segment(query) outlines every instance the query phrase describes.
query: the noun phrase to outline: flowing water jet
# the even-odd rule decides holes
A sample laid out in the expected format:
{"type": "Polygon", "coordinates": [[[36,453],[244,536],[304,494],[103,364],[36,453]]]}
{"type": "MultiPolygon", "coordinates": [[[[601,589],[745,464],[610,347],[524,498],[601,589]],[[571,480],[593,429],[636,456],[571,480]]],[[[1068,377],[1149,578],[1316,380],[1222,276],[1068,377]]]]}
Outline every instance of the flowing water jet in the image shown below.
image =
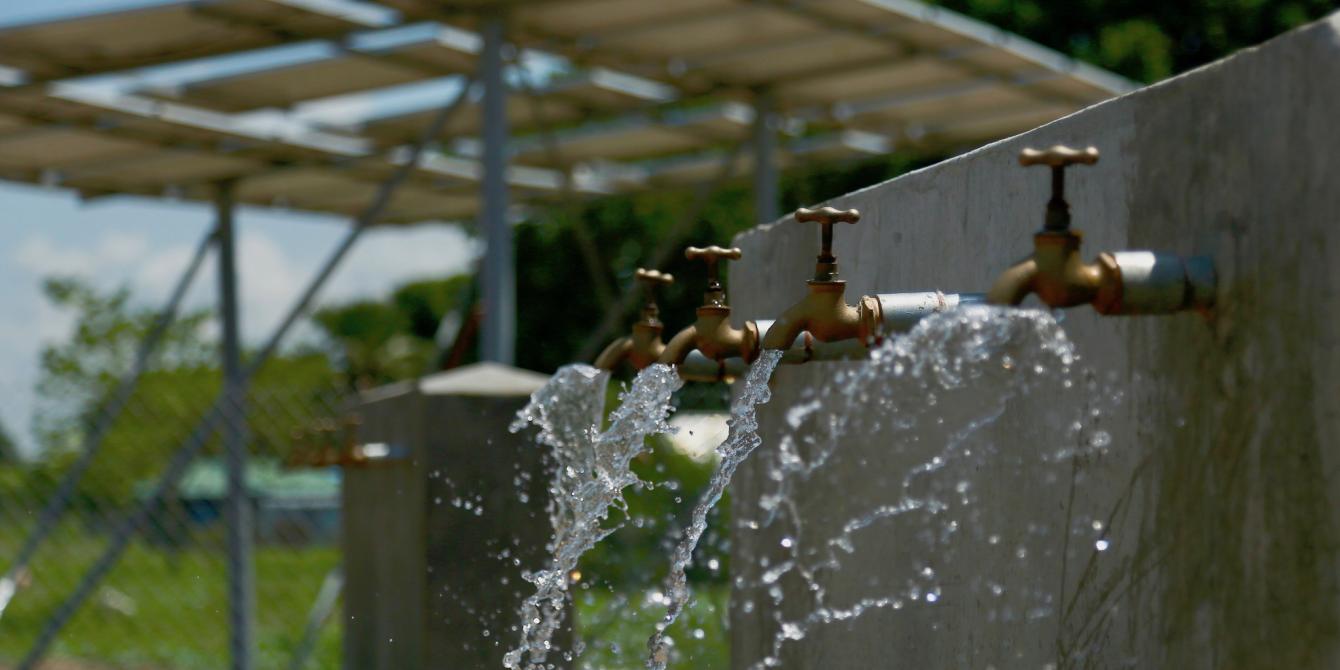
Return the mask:
{"type": "MultiPolygon", "coordinates": [[[[963,591],[981,597],[1000,599],[999,579],[981,573],[947,591],[941,577],[965,551],[992,551],[1007,555],[1000,569],[1009,570],[1012,561],[1053,560],[1032,551],[1031,536],[1053,532],[1094,534],[1096,519],[1080,514],[1065,521],[1066,529],[1030,521],[1024,529],[1000,527],[991,520],[978,486],[981,473],[1029,472],[1036,486],[1056,488],[1059,497],[1073,482],[1072,464],[1107,448],[1111,437],[1096,428],[1098,400],[1093,376],[1078,365],[1077,351],[1050,313],[969,306],[955,312],[929,317],[907,335],[887,342],[862,363],[838,373],[785,413],[789,432],[766,458],[772,488],[757,499],[757,521],[741,520],[744,528],[759,527],[781,551],[760,558],[760,575],[739,592],[771,600],[771,652],[754,663],[754,668],[784,666],[784,647],[821,627],[852,622],[870,611],[935,606],[963,591]],[[889,445],[886,455],[859,464],[869,480],[836,483],[850,503],[843,505],[801,499],[806,486],[851,468],[841,445],[855,435],[877,435],[889,445]],[[891,552],[889,567],[869,576],[861,592],[829,593],[828,577],[861,550],[891,552]],[[1035,424],[1063,426],[1032,454],[1005,453],[990,438],[1001,422],[1022,420],[1035,424]],[[866,539],[865,530],[898,523],[897,547],[880,548],[875,537],[891,535],[888,528],[866,539]],[[803,595],[802,601],[784,602],[786,593],[803,595]],[[854,515],[836,508],[845,507],[861,510],[854,515]]],[[[1025,593],[1000,609],[1001,617],[1053,618],[1059,604],[1040,594],[1025,593]]]]}
{"type": "Polygon", "coordinates": [[[552,557],[547,568],[525,576],[537,589],[521,606],[520,645],[505,656],[506,668],[537,670],[547,668],[546,656],[555,650],[550,640],[562,622],[571,578],[581,556],[619,527],[603,527],[612,508],[623,508],[623,490],[641,481],[629,467],[632,459],[645,452],[647,436],[674,431],[667,423],[672,394],[684,384],[670,366],[654,365],[640,371],[630,388],[620,396],[620,406],[611,413],[608,428],[600,432],[600,416],[608,374],[587,365],[574,365],[563,367],[518,415],[513,432],[535,424],[540,430],[537,440],[550,449],[555,473],[551,480],[549,511],[555,534],[548,548],[552,557]]]}
{"type": "Polygon", "coordinates": [[[782,356],[782,351],[765,350],[751,366],[745,378],[742,390],[732,403],[728,438],[716,449],[720,459],[701,498],[693,510],[690,524],[672,556],[666,592],[668,602],[666,614],[649,640],[647,667],[662,670],[667,666],[669,652],[666,635],[667,629],[676,621],[691,596],[685,572],[692,561],[693,552],[707,527],[707,515],[721,498],[737,468],[761,443],[757,433],[756,409],[759,405],[767,402],[771,396],[768,383],[782,356]]]}

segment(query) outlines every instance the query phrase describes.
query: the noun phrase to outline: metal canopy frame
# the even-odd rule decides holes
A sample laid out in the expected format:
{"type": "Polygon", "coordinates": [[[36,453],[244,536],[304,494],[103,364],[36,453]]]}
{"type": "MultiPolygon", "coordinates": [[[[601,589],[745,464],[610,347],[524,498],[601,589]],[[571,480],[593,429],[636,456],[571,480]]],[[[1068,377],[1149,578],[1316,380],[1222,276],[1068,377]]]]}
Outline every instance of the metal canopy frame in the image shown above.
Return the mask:
{"type": "Polygon", "coordinates": [[[300,39],[339,39],[355,30],[388,27],[395,19],[372,6],[340,0],[202,0],[88,14],[60,20],[0,28],[0,64],[22,72],[14,83],[34,85],[56,80],[121,71],[208,56],[228,54],[291,42],[300,39]]]}
{"type": "Polygon", "coordinates": [[[158,97],[223,112],[240,112],[266,108],[285,108],[319,99],[412,83],[434,78],[475,72],[482,43],[475,34],[444,26],[426,36],[386,44],[358,45],[351,40],[329,45],[330,54],[284,65],[198,79],[183,84],[145,88],[145,92],[158,97]]]}

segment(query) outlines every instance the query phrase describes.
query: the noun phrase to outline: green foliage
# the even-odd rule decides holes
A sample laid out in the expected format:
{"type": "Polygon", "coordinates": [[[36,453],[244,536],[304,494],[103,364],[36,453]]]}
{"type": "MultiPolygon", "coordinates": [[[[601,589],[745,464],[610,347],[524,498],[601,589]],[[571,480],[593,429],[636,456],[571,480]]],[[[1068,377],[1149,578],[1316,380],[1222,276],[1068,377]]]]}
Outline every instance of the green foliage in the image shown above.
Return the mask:
{"type": "Polygon", "coordinates": [[[366,389],[392,381],[414,377],[432,370],[436,355],[435,335],[443,316],[460,305],[470,283],[469,276],[461,275],[442,279],[421,280],[400,285],[386,301],[362,300],[320,309],[312,319],[322,331],[348,385],[355,389],[366,389]]]}
{"type": "Polygon", "coordinates": [[[399,313],[403,315],[408,325],[410,333],[416,337],[430,341],[435,338],[442,316],[455,309],[465,302],[464,298],[471,287],[471,278],[467,275],[458,275],[442,279],[427,279],[414,281],[401,285],[393,291],[391,301],[399,313]]]}
{"type": "MultiPolygon", "coordinates": [[[[90,659],[98,663],[87,667],[207,669],[216,668],[228,657],[228,629],[222,604],[226,601],[226,570],[218,546],[190,546],[170,552],[136,541],[99,587],[89,603],[77,613],[53,649],[54,667],[85,667],[67,659],[90,659]]],[[[326,573],[340,563],[337,547],[258,547],[256,551],[257,606],[256,635],[259,668],[285,668],[301,640],[309,609],[326,573]]],[[[31,582],[18,595],[4,615],[4,634],[0,634],[0,666],[18,661],[72,587],[106,546],[106,539],[70,522],[59,527],[52,540],[62,550],[49,552],[31,566],[31,582]]],[[[323,629],[308,668],[339,668],[341,625],[332,619],[323,629]]],[[[0,556],[14,556],[26,532],[0,533],[0,556]]]]}
{"type": "MultiPolygon", "coordinates": [[[[136,350],[156,319],[154,310],[132,307],[130,291],[124,287],[104,294],[89,282],[74,278],[49,278],[43,284],[44,295],[53,307],[71,314],[76,319],[72,333],[64,342],[45,345],[41,353],[41,374],[37,389],[41,403],[36,418],[38,438],[45,447],[59,451],[75,447],[79,435],[98,409],[98,405],[131,367],[136,350]]],[[[153,369],[197,367],[208,364],[213,350],[201,333],[210,316],[204,312],[182,314],[168,330],[161,342],[153,369]]]]}
{"type": "Polygon", "coordinates": [[[1334,0],[1183,0],[1175,2],[1144,0],[930,0],[934,2],[1136,80],[1150,82],[1215,60],[1242,48],[1255,45],[1289,29],[1322,16],[1336,8],[1334,0]]]}
{"type": "Polygon", "coordinates": [[[8,430],[1,422],[0,425],[0,464],[17,460],[18,456],[17,447],[8,430]]]}
{"type": "MultiPolygon", "coordinates": [[[[649,486],[631,488],[625,491],[627,509],[613,511],[609,524],[622,526],[583,557],[581,571],[592,579],[625,588],[634,585],[653,589],[662,583],[668,566],[666,559],[688,522],[692,507],[697,503],[714,467],[714,462],[694,460],[676,451],[663,440],[652,439],[653,449],[634,461],[632,468],[649,486]]],[[[696,584],[725,583],[729,564],[729,554],[722,529],[727,527],[724,520],[730,499],[724,497],[711,514],[708,531],[698,549],[688,577],[696,584]]]]}
{"type": "MultiPolygon", "coordinates": [[[[46,282],[47,299],[74,316],[75,326],[69,339],[47,346],[43,352],[38,389],[39,403],[36,417],[44,459],[25,468],[31,487],[46,486],[77,458],[83,440],[105,410],[121,378],[130,371],[136,347],[154,320],[154,311],[134,306],[126,288],[104,293],[77,279],[54,279],[46,282]]],[[[217,345],[205,334],[211,315],[202,311],[185,314],[171,327],[121,415],[106,434],[89,476],[82,479],[78,493],[84,500],[123,505],[132,498],[136,482],[155,476],[212,406],[222,384],[217,345]]],[[[249,393],[251,450],[283,457],[290,444],[290,434],[310,420],[313,411],[326,409],[325,399],[337,384],[336,374],[323,354],[309,351],[273,357],[250,384],[249,393]]],[[[217,444],[207,444],[208,452],[217,451],[217,444]]]]}
{"type": "MultiPolygon", "coordinates": [[[[579,667],[594,668],[638,668],[645,664],[647,636],[664,615],[664,604],[646,601],[642,592],[610,589],[584,583],[574,595],[578,632],[587,645],[579,667]]],[[[695,588],[695,593],[681,617],[667,632],[674,642],[669,668],[676,670],[724,670],[730,667],[729,585],[711,584],[695,588]]]]}

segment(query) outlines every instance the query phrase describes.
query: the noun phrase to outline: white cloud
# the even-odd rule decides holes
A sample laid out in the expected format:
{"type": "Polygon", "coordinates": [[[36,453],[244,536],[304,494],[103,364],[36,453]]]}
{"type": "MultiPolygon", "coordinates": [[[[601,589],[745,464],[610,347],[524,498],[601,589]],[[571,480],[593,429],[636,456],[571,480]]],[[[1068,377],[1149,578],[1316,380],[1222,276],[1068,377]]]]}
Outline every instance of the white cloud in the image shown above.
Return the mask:
{"type": "MultiPolygon", "coordinates": [[[[193,245],[173,244],[153,248],[146,236],[109,232],[91,240],[56,241],[41,235],[28,236],[12,255],[17,264],[33,276],[35,282],[51,275],[74,275],[98,281],[105,288],[129,283],[138,301],[155,306],[165,300],[193,255],[193,245]]],[[[359,298],[381,298],[396,285],[417,278],[449,275],[467,270],[479,247],[460,227],[437,225],[425,225],[400,228],[380,228],[367,232],[343,262],[317,300],[325,304],[359,298]]],[[[237,254],[241,315],[244,337],[254,342],[266,337],[287,312],[333,247],[287,249],[265,230],[240,227],[237,254]]],[[[212,253],[199,271],[188,304],[194,308],[214,309],[216,302],[217,267],[212,253]]],[[[37,311],[37,330],[43,339],[65,337],[72,324],[72,317],[41,302],[37,311]]]]}
{"type": "Polygon", "coordinates": [[[425,277],[448,275],[468,271],[472,261],[479,254],[479,245],[459,227],[436,224],[397,228],[376,228],[365,233],[333,280],[329,290],[324,293],[327,299],[382,295],[402,281],[425,277]]]}
{"type": "Polygon", "coordinates": [[[90,278],[98,276],[103,272],[134,263],[148,252],[148,242],[143,235],[109,232],[103,234],[93,246],[84,248],[58,245],[45,236],[31,236],[24,240],[14,254],[14,258],[20,266],[42,277],[57,275],[73,275],[90,278]]]}

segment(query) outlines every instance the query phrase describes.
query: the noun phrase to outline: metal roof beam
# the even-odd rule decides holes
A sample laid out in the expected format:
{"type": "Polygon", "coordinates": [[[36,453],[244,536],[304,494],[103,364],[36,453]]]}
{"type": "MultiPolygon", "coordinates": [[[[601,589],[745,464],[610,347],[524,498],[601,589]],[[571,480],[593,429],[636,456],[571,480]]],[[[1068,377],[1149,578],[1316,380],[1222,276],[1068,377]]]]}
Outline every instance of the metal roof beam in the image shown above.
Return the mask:
{"type": "Polygon", "coordinates": [[[649,21],[633,21],[606,27],[599,32],[592,35],[582,35],[579,48],[594,50],[601,48],[601,42],[613,37],[623,41],[629,38],[635,38],[640,34],[648,33],[670,28],[681,27],[706,22],[716,21],[726,16],[744,13],[754,8],[744,5],[736,5],[725,11],[715,11],[687,12],[649,21]]]}
{"type": "MultiPolygon", "coordinates": [[[[935,53],[929,51],[912,41],[887,31],[873,30],[868,26],[835,18],[815,9],[813,5],[804,6],[783,0],[741,0],[747,2],[768,6],[807,18],[820,27],[870,39],[878,39],[909,50],[912,53],[935,53]]],[[[968,49],[962,53],[948,57],[937,57],[948,65],[955,67],[972,77],[996,76],[1010,76],[1010,71],[971,64],[963,61],[963,55],[975,52],[968,49]]],[[[1058,93],[1037,91],[1036,95],[1039,99],[1070,104],[1090,102],[1074,96],[1058,93]]]]}

